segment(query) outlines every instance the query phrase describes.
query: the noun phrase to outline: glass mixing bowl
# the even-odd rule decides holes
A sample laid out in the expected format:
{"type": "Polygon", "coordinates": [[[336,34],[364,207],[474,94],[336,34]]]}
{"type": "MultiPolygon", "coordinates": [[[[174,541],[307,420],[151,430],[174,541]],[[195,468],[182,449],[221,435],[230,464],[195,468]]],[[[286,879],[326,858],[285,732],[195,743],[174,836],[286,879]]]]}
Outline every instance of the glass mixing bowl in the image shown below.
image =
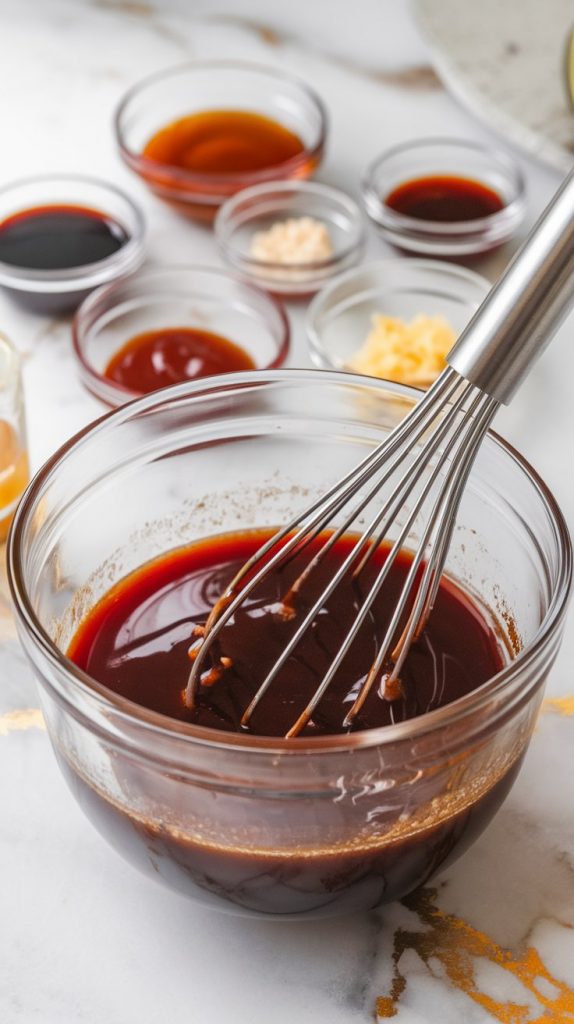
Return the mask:
{"type": "MultiPolygon", "coordinates": [[[[571,547],[564,520],[550,492],[520,456],[493,434],[485,440],[463,498],[446,571],[493,613],[510,652],[504,668],[480,688],[448,706],[401,724],[344,735],[286,740],[222,733],[176,722],[116,696],[78,670],[64,654],[79,621],[116,580],[165,550],[223,531],[283,523],[365,455],[399,421],[418,396],[407,388],[348,374],[295,370],[236,374],[173,387],[114,411],[72,439],[37,474],[19,506],[9,539],[9,571],[20,637],[39,681],[47,727],[61,770],[82,808],[110,843],[150,876],[209,905],[265,915],[325,915],[370,908],[408,893],[469,847],[499,806],[516,776],[535,723],[545,680],[559,648],[571,578],[571,547]]],[[[408,541],[414,546],[419,523],[408,541]]]]}

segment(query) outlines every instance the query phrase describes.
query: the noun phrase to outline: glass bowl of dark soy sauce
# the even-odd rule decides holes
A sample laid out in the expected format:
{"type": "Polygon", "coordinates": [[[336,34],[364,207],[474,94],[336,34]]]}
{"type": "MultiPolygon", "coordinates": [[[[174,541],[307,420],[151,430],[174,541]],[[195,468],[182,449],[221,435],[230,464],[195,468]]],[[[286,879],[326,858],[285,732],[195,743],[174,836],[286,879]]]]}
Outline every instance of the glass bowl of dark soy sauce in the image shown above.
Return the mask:
{"type": "Polygon", "coordinates": [[[48,314],[60,314],[72,312],[95,287],[112,281],[136,269],[143,260],[145,227],[142,213],[129,197],[113,185],[91,177],[65,174],[34,177],[9,184],[0,190],[0,286],[20,305],[33,312],[48,314]]]}
{"type": "Polygon", "coordinates": [[[367,214],[386,240],[402,250],[429,256],[452,258],[476,256],[496,248],[512,237],[523,219],[525,206],[523,177],[515,162],[502,151],[465,140],[442,138],[429,138],[399,145],[384,152],[367,168],[362,185],[362,197],[367,214]]]}

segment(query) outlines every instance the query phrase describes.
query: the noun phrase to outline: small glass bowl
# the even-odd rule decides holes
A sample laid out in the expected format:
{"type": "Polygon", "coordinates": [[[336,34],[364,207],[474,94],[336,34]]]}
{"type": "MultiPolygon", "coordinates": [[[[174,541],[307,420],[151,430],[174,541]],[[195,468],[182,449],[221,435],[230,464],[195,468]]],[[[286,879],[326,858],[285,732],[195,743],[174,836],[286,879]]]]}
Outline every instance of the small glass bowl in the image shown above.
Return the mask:
{"type": "Polygon", "coordinates": [[[176,205],[180,211],[199,219],[212,220],[219,206],[230,196],[244,187],[271,180],[310,177],[322,159],[327,129],[327,115],[323,103],[314,91],[298,78],[265,66],[239,61],[201,61],[184,64],[147,77],[130,89],[121,102],[115,117],[116,138],[122,158],[144,181],[157,196],[176,205]],[[301,153],[287,161],[255,171],[229,174],[201,174],[162,164],[144,157],[143,149],[157,131],[182,117],[208,110],[226,110],[230,109],[256,113],[272,119],[295,133],[305,146],[301,153]]]}
{"type": "Polygon", "coordinates": [[[363,201],[368,215],[387,240],[402,249],[424,255],[454,257],[482,253],[497,247],[513,235],[523,218],[525,208],[523,176],[515,163],[500,150],[487,148],[470,141],[441,138],[431,138],[397,146],[384,152],[368,168],[362,184],[363,201]],[[385,199],[396,187],[407,182],[434,176],[448,176],[476,181],[487,186],[499,195],[504,205],[501,210],[480,218],[455,222],[427,221],[402,214],[386,204],[385,199]]]}
{"type": "Polygon", "coordinates": [[[78,310],[73,323],[73,344],[82,381],[89,391],[109,406],[118,407],[140,394],[106,377],[104,371],[113,355],[132,338],[142,333],[169,327],[196,327],[221,335],[243,348],[259,369],[273,369],[283,364],[289,349],[289,324],[282,307],[270,296],[227,271],[197,266],[164,266],[146,270],[111,286],[102,288],[90,295],[78,310]]]}
{"type": "Polygon", "coordinates": [[[342,191],[319,183],[301,182],[279,182],[260,185],[243,190],[230,199],[221,207],[215,221],[214,230],[224,259],[233,267],[273,293],[294,297],[303,297],[314,293],[336,274],[355,265],[363,252],[365,243],[365,231],[362,214],[357,204],[342,191]],[[276,222],[300,217],[310,217],[320,221],[328,228],[334,252],[328,258],[314,261],[285,263],[257,259],[250,254],[250,245],[255,233],[267,230],[276,222]]]}
{"type": "Polygon", "coordinates": [[[490,289],[490,282],[473,271],[443,261],[416,259],[389,259],[364,265],[340,276],[317,295],[309,306],[306,324],[312,361],[322,369],[349,370],[351,361],[371,330],[373,314],[383,314],[409,321],[418,314],[443,315],[458,336],[490,289]]]}
{"type": "Polygon", "coordinates": [[[59,174],[34,177],[14,182],[0,189],[0,225],[7,218],[20,212],[48,206],[75,206],[96,210],[122,226],[129,239],[117,252],[96,262],[71,268],[51,270],[25,268],[0,261],[0,285],[21,305],[35,313],[58,314],[73,311],[93,289],[138,269],[144,257],[145,225],[143,215],[135,203],[122,191],[110,183],[89,176],[59,174]]]}

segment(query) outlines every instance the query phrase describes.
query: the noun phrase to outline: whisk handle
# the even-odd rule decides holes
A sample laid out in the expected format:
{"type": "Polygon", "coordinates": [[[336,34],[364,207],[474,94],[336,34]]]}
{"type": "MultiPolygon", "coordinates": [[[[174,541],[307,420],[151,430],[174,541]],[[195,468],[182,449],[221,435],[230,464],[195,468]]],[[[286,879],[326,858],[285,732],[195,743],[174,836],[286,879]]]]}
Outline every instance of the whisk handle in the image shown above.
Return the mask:
{"type": "Polygon", "coordinates": [[[508,404],[537,358],[547,345],[566,314],[574,298],[574,172],[572,170],[548,205],[514,258],[479,308],[449,354],[447,361],[459,374],[501,403],[508,404]]]}

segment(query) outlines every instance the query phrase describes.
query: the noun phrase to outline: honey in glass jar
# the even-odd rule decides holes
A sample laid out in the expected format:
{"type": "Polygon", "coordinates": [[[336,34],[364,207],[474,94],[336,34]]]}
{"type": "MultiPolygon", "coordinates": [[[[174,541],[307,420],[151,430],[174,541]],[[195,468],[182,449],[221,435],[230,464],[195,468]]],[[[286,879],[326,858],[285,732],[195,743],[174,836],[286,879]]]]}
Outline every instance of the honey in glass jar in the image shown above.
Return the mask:
{"type": "Polygon", "coordinates": [[[29,480],[29,469],[23,399],[20,369],[20,360],[14,348],[5,336],[0,335],[0,544],[6,539],[9,527],[18,502],[29,480]]]}

